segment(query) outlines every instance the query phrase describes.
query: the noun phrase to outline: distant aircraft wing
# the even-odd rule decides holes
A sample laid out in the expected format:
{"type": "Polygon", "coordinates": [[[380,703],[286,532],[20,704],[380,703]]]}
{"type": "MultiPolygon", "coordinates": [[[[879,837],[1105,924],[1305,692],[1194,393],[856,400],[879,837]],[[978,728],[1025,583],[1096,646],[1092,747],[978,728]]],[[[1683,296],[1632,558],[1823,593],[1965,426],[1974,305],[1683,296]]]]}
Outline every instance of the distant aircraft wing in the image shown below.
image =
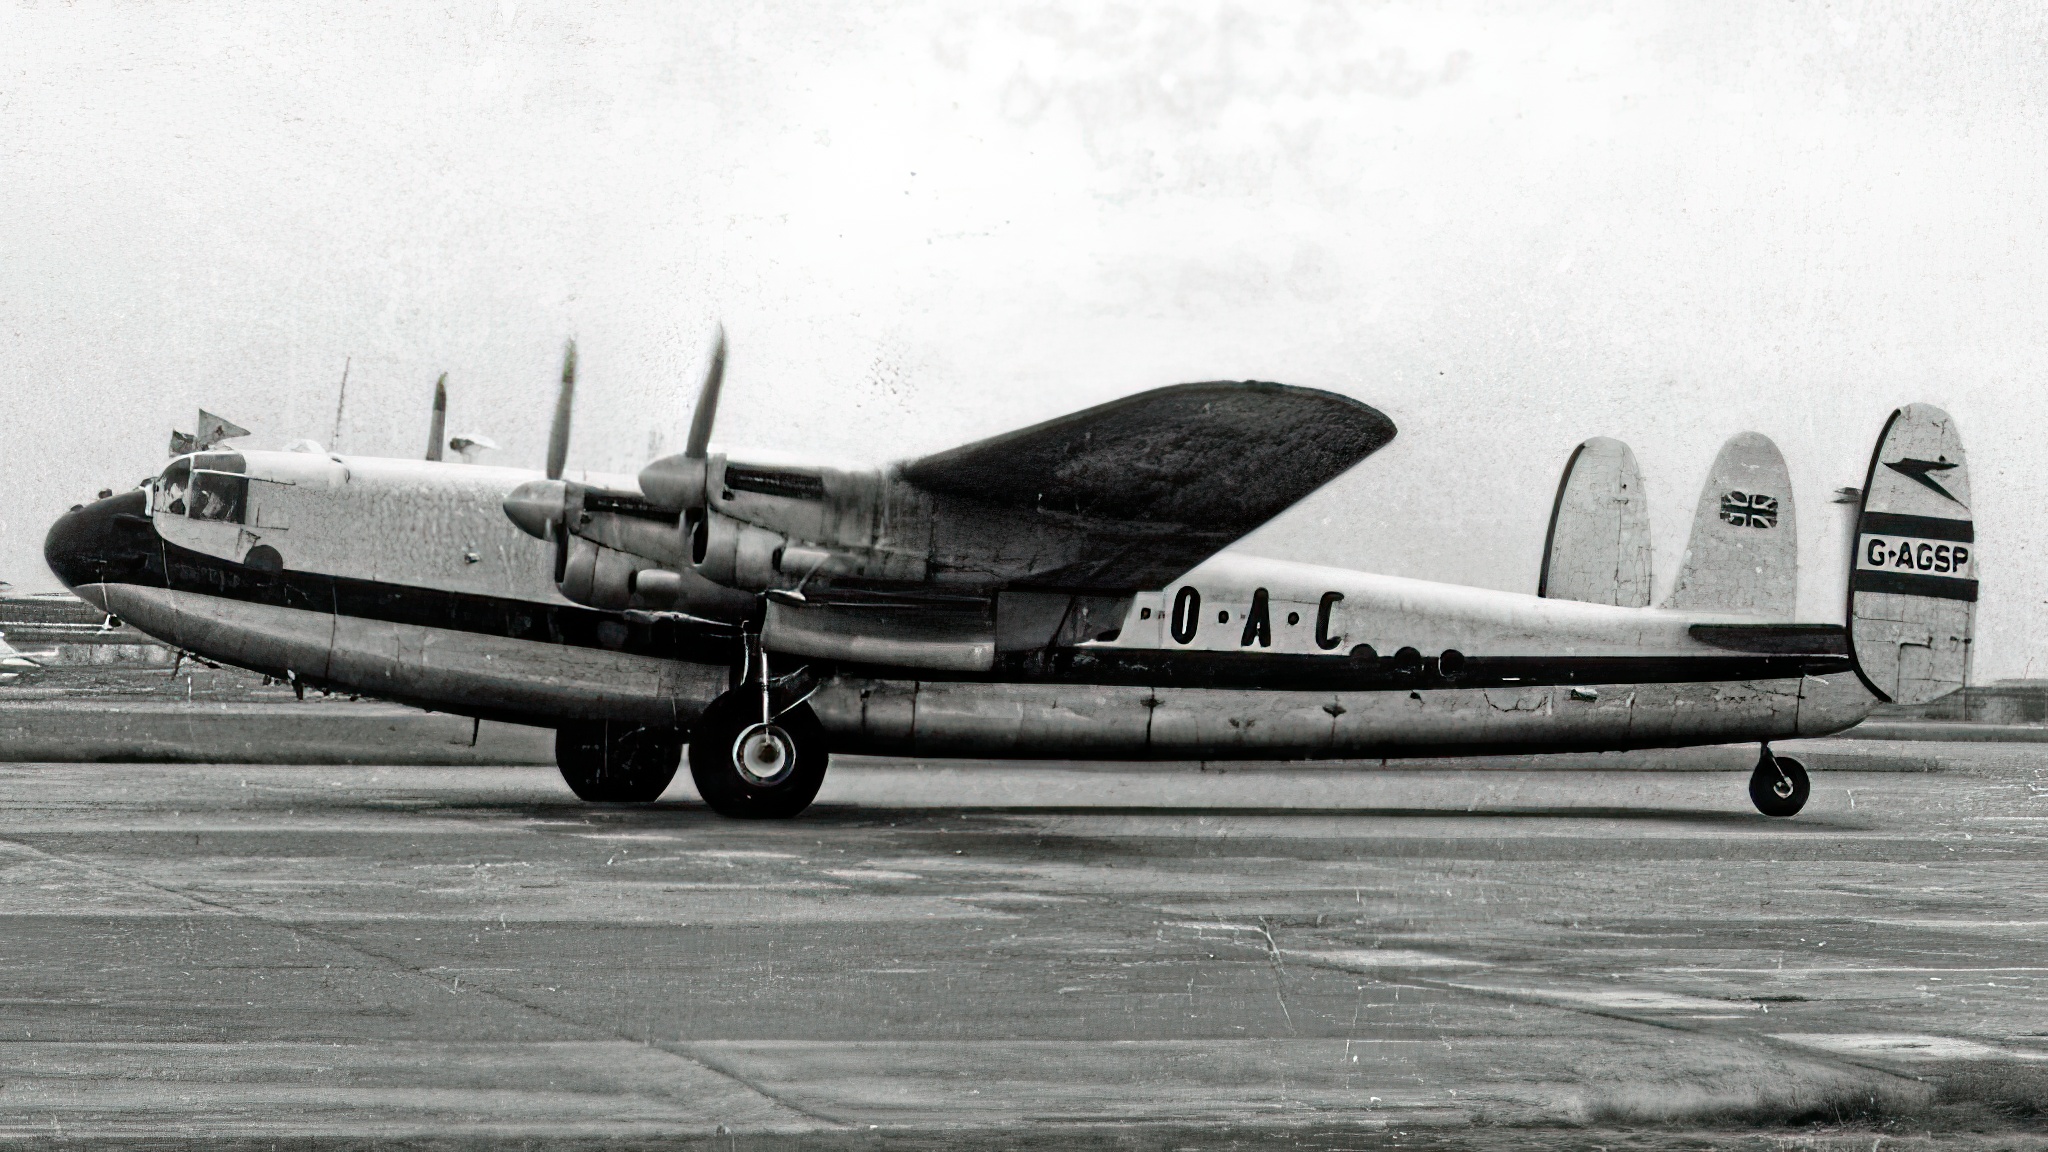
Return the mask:
{"type": "Polygon", "coordinates": [[[964,520],[985,512],[999,513],[994,522],[960,529],[973,536],[1025,520],[1060,525],[1069,544],[1061,548],[1019,548],[1015,561],[1019,581],[1049,587],[1140,588],[1161,586],[1281,512],[1391,441],[1397,431],[1389,417],[1362,403],[1334,393],[1282,384],[1246,381],[1184,384],[1157,389],[906,463],[901,477],[938,498],[947,520],[964,520]]]}

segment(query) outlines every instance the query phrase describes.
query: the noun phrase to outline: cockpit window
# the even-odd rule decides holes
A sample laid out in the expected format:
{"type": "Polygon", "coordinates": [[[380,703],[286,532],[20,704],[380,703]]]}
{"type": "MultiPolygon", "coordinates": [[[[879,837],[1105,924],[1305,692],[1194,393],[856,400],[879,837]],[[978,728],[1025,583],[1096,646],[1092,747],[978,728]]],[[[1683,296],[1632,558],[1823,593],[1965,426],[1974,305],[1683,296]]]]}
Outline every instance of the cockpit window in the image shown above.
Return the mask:
{"type": "Polygon", "coordinates": [[[194,469],[190,500],[190,517],[197,519],[241,523],[244,519],[248,481],[243,475],[194,469]]]}
{"type": "Polygon", "coordinates": [[[156,505],[169,514],[184,516],[187,511],[187,499],[191,476],[191,458],[178,458],[167,467],[158,481],[156,505]]]}
{"type": "Polygon", "coordinates": [[[248,481],[245,475],[246,461],[239,453],[207,453],[174,461],[159,479],[160,499],[165,512],[203,520],[242,523],[246,514],[248,481]]]}

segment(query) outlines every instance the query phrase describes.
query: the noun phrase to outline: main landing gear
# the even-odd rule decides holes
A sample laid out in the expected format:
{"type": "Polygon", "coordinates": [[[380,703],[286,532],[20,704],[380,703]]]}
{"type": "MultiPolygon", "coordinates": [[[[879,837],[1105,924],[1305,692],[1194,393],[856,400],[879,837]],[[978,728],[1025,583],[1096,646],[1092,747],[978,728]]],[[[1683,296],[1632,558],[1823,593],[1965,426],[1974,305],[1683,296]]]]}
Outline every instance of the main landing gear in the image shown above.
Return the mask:
{"type": "Polygon", "coordinates": [[[1809,797],[1810,783],[1803,765],[1797,760],[1790,757],[1774,755],[1765,743],[1749,784],[1749,794],[1757,809],[1765,815],[1773,817],[1791,817],[1801,810],[1809,797]]]}
{"type": "Polygon", "coordinates": [[[689,743],[690,772],[703,801],[721,816],[744,819],[789,819],[806,809],[820,790],[829,759],[824,728],[806,701],[809,693],[796,676],[780,683],[769,679],[765,651],[754,633],[745,635],[745,674],[740,684],[711,702],[694,726],[689,743]]]}
{"type": "Polygon", "coordinates": [[[657,799],[670,784],[680,764],[683,741],[681,730],[671,726],[639,724],[625,721],[589,721],[564,724],[556,732],[556,756],[565,782],[580,799],[592,802],[615,803],[649,803],[657,799]]]}

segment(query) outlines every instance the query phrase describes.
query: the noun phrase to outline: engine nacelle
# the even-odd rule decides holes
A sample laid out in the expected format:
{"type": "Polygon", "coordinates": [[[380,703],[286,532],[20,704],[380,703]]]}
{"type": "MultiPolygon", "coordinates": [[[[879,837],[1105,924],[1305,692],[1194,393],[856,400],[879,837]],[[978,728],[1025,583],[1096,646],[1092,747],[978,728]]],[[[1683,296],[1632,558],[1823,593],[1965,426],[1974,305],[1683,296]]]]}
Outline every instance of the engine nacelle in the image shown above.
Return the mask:
{"type": "Polygon", "coordinates": [[[648,465],[638,474],[638,485],[651,505],[671,511],[680,511],[704,506],[707,496],[707,462],[706,458],[677,455],[659,459],[648,465]]]}
{"type": "Polygon", "coordinates": [[[652,562],[642,557],[598,544],[579,536],[571,536],[562,543],[566,553],[558,588],[565,597],[575,602],[606,610],[620,610],[632,606],[634,575],[642,569],[652,567],[652,562]]]}
{"type": "Polygon", "coordinates": [[[712,582],[731,588],[757,592],[785,584],[776,570],[776,558],[789,542],[781,534],[739,521],[714,511],[707,511],[689,527],[692,569],[712,582]]]}
{"type": "Polygon", "coordinates": [[[676,611],[714,620],[738,620],[747,618],[757,611],[758,603],[752,594],[714,584],[692,569],[678,571],[661,568],[641,568],[629,581],[633,608],[661,611],[676,611]]]}

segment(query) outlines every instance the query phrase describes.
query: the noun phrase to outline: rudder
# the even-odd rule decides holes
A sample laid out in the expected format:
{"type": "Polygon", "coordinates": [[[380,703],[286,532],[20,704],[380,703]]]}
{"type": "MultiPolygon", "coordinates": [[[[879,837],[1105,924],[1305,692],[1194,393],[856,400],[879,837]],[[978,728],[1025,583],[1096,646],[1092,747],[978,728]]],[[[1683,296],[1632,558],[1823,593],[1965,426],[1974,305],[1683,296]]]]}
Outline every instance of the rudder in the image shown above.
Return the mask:
{"type": "Polygon", "coordinates": [[[1883,700],[1907,705],[1925,703],[1962,687],[1967,681],[1973,641],[1978,559],[1965,454],[1952,417],[1934,406],[1913,403],[1893,412],[1880,436],[1867,473],[1852,559],[1847,605],[1852,654],[1861,680],[1883,700]]]}

